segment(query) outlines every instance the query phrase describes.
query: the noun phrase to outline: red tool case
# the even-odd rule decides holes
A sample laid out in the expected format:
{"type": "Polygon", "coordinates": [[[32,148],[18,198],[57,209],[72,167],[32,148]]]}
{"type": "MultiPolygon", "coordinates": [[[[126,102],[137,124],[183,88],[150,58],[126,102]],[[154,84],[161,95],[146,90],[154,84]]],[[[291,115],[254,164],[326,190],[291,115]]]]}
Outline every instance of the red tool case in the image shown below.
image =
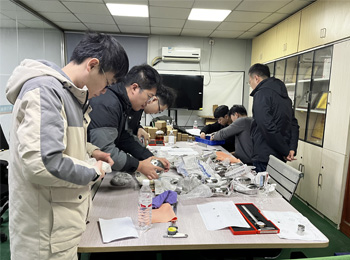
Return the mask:
{"type": "Polygon", "coordinates": [[[233,234],[236,235],[259,234],[275,234],[280,232],[280,229],[271,221],[267,219],[253,203],[237,203],[236,206],[247,222],[250,226],[250,228],[236,227],[229,227],[233,234]],[[264,222],[265,226],[266,227],[261,228],[255,224],[255,222],[251,216],[245,210],[242,206],[245,206],[254,216],[258,221],[260,221],[264,222]]]}

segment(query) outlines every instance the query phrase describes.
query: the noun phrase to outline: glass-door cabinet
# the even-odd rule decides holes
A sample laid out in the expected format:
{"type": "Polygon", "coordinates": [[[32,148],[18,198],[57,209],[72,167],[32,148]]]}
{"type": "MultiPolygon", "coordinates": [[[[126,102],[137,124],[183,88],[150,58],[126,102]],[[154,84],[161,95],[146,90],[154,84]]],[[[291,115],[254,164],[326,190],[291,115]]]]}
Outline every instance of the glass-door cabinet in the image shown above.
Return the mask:
{"type": "Polygon", "coordinates": [[[288,94],[292,101],[296,117],[300,126],[299,139],[317,145],[322,146],[323,144],[326,115],[328,100],[332,55],[332,46],[319,49],[270,63],[269,67],[274,69],[273,74],[284,82],[287,88],[288,94]]]}

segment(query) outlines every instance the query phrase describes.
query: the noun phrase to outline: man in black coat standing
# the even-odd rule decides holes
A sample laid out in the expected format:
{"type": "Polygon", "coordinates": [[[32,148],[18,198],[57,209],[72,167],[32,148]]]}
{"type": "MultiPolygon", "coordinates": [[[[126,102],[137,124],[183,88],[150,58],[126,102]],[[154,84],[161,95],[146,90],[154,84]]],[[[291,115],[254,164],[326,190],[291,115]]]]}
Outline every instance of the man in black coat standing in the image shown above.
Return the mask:
{"type": "Polygon", "coordinates": [[[294,116],[294,112],[292,106],[292,102],[288,96],[287,89],[282,81],[270,76],[269,66],[261,64],[254,64],[249,70],[249,84],[253,90],[250,95],[253,97],[253,120],[251,128],[251,135],[253,142],[253,153],[252,160],[257,172],[265,171],[269,160],[269,155],[273,155],[283,161],[293,161],[296,154],[299,134],[299,127],[297,119],[294,116]]]}

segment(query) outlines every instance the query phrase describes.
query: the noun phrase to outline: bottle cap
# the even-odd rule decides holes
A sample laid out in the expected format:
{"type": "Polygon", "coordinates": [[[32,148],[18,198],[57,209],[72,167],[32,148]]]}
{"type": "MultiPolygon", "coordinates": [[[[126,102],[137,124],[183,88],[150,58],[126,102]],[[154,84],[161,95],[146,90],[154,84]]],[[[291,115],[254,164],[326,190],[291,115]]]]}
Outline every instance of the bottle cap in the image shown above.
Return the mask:
{"type": "Polygon", "coordinates": [[[149,179],[145,179],[142,181],[142,185],[148,185],[149,187],[150,181],[149,179]]]}

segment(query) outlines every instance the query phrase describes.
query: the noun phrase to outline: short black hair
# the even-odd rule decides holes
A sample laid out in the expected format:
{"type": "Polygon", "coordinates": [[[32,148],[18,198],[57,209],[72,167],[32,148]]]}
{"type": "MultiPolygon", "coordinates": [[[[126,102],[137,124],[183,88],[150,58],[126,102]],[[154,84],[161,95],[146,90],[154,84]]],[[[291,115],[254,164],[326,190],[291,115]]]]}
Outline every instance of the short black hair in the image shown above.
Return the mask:
{"type": "Polygon", "coordinates": [[[111,72],[115,73],[114,78],[117,80],[122,77],[125,76],[128,71],[129,67],[129,60],[127,55],[124,49],[120,43],[113,37],[109,35],[102,33],[94,33],[90,32],[85,35],[75,48],[69,60],[72,61],[79,65],[88,58],[97,58],[100,63],[100,69],[99,73],[107,72],[111,72]]]}
{"type": "Polygon", "coordinates": [[[160,86],[161,82],[161,78],[158,72],[148,64],[144,64],[132,67],[123,80],[126,86],[133,85],[131,84],[137,83],[141,89],[141,90],[148,89],[158,88],[160,86]]]}
{"type": "Polygon", "coordinates": [[[268,66],[264,64],[257,63],[253,65],[252,65],[249,70],[248,73],[250,76],[254,74],[263,78],[269,78],[270,76],[270,71],[268,66]]]}
{"type": "Polygon", "coordinates": [[[160,99],[159,100],[160,104],[164,106],[165,104],[168,108],[168,109],[172,107],[174,104],[177,94],[174,89],[164,85],[161,85],[157,90],[156,96],[160,99]]]}
{"type": "Polygon", "coordinates": [[[224,105],[220,105],[222,106],[218,106],[215,110],[214,113],[214,117],[217,119],[221,117],[225,117],[225,115],[227,115],[229,111],[229,110],[228,106],[224,105]]]}
{"type": "Polygon", "coordinates": [[[235,115],[233,114],[237,113],[241,115],[246,116],[247,114],[246,108],[242,105],[233,105],[230,109],[228,114],[230,115],[228,116],[235,115]]]}

